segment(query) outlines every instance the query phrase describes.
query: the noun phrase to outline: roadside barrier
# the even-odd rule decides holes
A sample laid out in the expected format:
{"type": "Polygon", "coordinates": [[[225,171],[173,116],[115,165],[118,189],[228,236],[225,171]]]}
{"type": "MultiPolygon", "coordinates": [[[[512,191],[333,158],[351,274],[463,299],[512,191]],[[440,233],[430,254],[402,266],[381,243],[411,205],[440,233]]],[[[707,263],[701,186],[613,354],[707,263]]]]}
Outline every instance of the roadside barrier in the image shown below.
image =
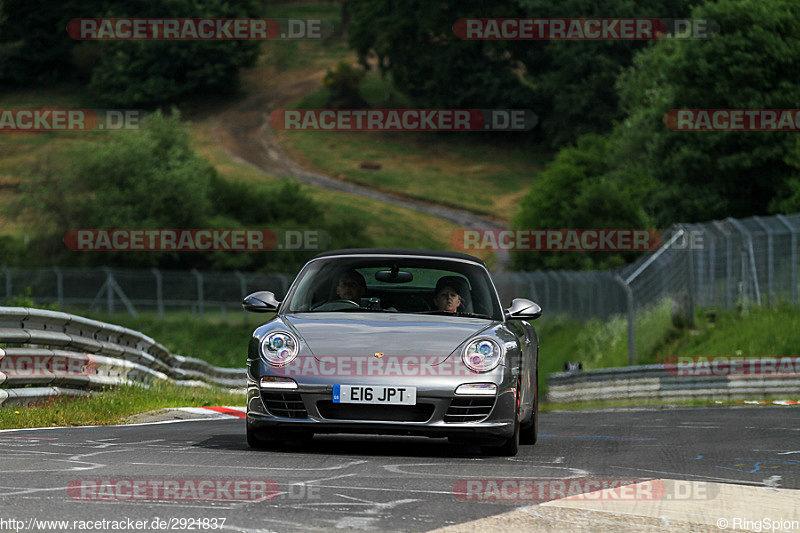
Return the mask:
{"type": "Polygon", "coordinates": [[[800,368],[800,358],[794,357],[747,358],[747,364],[738,364],[733,360],[724,364],[717,361],[680,364],[664,364],[633,366],[583,371],[572,371],[550,374],[548,378],[548,401],[559,403],[574,403],[599,401],[652,400],[734,400],[800,396],[800,373],[795,369],[800,368]],[[791,370],[787,372],[781,370],[781,364],[791,370]],[[757,371],[746,371],[754,367],[757,371]]]}
{"type": "Polygon", "coordinates": [[[219,387],[229,389],[243,390],[245,382],[245,369],[215,367],[201,360],[173,354],[165,347],[146,335],[134,330],[62,312],[20,307],[0,307],[0,405],[25,404],[53,396],[85,396],[96,390],[126,384],[139,384],[147,386],[156,381],[167,381],[186,386],[219,387]]]}

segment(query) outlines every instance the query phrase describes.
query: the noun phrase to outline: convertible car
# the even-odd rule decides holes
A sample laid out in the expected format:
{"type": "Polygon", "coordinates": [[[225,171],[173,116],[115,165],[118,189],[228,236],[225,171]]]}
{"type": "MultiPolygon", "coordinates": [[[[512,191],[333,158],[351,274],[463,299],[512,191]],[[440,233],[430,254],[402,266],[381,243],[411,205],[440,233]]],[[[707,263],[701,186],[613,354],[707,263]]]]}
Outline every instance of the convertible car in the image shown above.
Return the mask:
{"type": "Polygon", "coordinates": [[[269,291],[254,292],[243,300],[244,309],[254,312],[274,312],[276,316],[255,330],[249,344],[247,380],[247,439],[250,447],[258,448],[327,433],[362,433],[415,435],[448,438],[454,442],[472,442],[489,454],[516,455],[520,444],[534,444],[537,437],[538,337],[528,321],[540,317],[542,310],[535,302],[521,298],[514,299],[509,308],[504,310],[484,261],[467,254],[413,250],[353,249],[320,253],[303,267],[281,302],[269,291]]]}

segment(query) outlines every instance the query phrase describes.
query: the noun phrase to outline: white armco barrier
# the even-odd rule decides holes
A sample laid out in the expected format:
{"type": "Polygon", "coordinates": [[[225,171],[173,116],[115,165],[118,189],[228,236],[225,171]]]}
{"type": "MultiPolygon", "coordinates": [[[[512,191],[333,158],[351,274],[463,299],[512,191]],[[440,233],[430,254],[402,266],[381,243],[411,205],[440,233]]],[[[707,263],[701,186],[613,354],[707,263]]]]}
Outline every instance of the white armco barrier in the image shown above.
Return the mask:
{"type": "Polygon", "coordinates": [[[693,357],[677,358],[675,363],[624,367],[550,374],[548,378],[548,400],[557,403],[569,403],[615,401],[712,400],[766,399],[780,397],[797,398],[800,394],[800,358],[786,356],[762,357],[756,358],[733,357],[729,358],[714,357],[704,358],[693,357]]]}
{"type": "Polygon", "coordinates": [[[46,397],[66,395],[83,396],[94,390],[125,384],[141,384],[146,386],[155,381],[167,381],[188,386],[219,387],[229,389],[244,390],[246,370],[214,367],[203,361],[174,354],[151,338],[137,331],[61,312],[19,307],[0,307],[0,388],[0,405],[31,403],[46,397]]]}

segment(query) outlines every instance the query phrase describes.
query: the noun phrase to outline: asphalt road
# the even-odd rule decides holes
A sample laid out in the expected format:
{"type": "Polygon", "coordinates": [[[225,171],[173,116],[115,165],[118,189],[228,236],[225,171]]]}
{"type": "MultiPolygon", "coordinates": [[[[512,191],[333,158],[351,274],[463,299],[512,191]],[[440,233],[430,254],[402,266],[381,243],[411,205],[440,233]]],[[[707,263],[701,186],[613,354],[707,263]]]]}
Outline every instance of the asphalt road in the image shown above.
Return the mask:
{"type": "Polygon", "coordinates": [[[167,424],[0,432],[0,530],[30,531],[47,529],[29,519],[81,521],[114,520],[173,520],[168,530],[179,531],[215,529],[177,519],[214,519],[226,531],[275,531],[357,529],[366,530],[423,531],[503,513],[535,502],[468,502],[453,493],[459,479],[574,478],[616,479],[663,478],[800,489],[800,410],[793,407],[738,408],[697,408],[598,412],[541,413],[539,444],[524,447],[516,458],[482,457],[478,450],[453,445],[442,439],[332,435],[316,437],[309,443],[282,450],[253,451],[246,446],[243,419],[191,421],[167,424]],[[158,502],[120,499],[126,491],[80,493],[75,487],[87,488],[88,480],[102,480],[106,484],[139,480],[221,480],[274,480],[281,492],[269,501],[243,501],[222,491],[224,501],[193,501],[191,495],[158,502]]]}

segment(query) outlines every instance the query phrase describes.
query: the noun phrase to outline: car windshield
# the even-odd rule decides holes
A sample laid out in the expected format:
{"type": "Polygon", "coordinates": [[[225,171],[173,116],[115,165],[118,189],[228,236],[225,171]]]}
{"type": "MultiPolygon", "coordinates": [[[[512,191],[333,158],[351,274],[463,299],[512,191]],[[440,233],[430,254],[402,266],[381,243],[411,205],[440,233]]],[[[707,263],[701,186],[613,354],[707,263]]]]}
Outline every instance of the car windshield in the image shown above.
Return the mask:
{"type": "Polygon", "coordinates": [[[502,320],[502,312],[493,286],[486,270],[478,265],[461,261],[441,259],[385,257],[377,258],[340,258],[314,260],[302,272],[287,297],[283,308],[285,312],[354,312],[434,314],[502,320]]]}

